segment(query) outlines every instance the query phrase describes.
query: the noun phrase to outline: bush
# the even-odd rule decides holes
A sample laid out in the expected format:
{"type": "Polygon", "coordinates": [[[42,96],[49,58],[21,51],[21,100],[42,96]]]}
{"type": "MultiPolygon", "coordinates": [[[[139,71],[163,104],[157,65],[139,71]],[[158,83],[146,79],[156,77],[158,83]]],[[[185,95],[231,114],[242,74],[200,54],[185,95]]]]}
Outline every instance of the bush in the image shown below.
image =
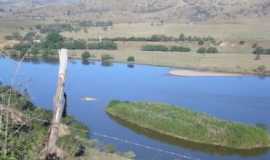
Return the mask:
{"type": "Polygon", "coordinates": [[[82,60],[88,60],[91,56],[89,52],[86,51],[82,53],[84,54],[81,55],[82,60]]]}
{"type": "Polygon", "coordinates": [[[191,49],[187,47],[177,46],[172,46],[170,49],[170,51],[175,52],[190,52],[191,50],[191,49]]]}
{"type": "Polygon", "coordinates": [[[31,48],[31,44],[29,43],[21,43],[14,45],[14,47],[13,48],[23,54],[27,53],[30,49],[31,48]]]}
{"type": "Polygon", "coordinates": [[[245,41],[240,41],[239,43],[240,45],[244,45],[245,43],[245,41]]]}
{"type": "Polygon", "coordinates": [[[135,62],[135,57],[133,56],[129,56],[127,59],[128,62],[135,62]]]}
{"type": "Polygon", "coordinates": [[[198,49],[197,52],[198,53],[202,53],[200,54],[207,53],[213,53],[211,54],[215,53],[218,53],[218,49],[214,47],[212,47],[206,48],[202,47],[198,49]]]}
{"type": "Polygon", "coordinates": [[[169,51],[169,48],[163,45],[144,45],[142,49],[144,51],[169,51]]]}
{"type": "Polygon", "coordinates": [[[258,54],[256,55],[260,54],[264,54],[264,48],[260,47],[256,47],[254,51],[253,50],[253,54],[258,54]]]}
{"type": "Polygon", "coordinates": [[[261,65],[257,67],[254,71],[259,74],[261,75],[265,75],[267,71],[267,69],[265,65],[261,65]]]}
{"type": "Polygon", "coordinates": [[[45,48],[55,49],[59,49],[63,46],[62,45],[64,38],[57,32],[50,32],[46,37],[46,39],[44,43],[43,43],[45,48]]]}
{"type": "Polygon", "coordinates": [[[203,40],[199,40],[198,43],[198,45],[204,45],[204,41],[203,40]]]}
{"type": "Polygon", "coordinates": [[[214,47],[209,47],[206,52],[209,53],[218,53],[218,49],[214,47]]]}
{"type": "Polygon", "coordinates": [[[197,52],[198,53],[202,53],[200,54],[206,53],[206,48],[202,47],[198,49],[197,52]]]}
{"type": "Polygon", "coordinates": [[[110,61],[114,59],[113,58],[111,55],[106,54],[101,56],[101,60],[102,62],[106,61],[110,61]]]}

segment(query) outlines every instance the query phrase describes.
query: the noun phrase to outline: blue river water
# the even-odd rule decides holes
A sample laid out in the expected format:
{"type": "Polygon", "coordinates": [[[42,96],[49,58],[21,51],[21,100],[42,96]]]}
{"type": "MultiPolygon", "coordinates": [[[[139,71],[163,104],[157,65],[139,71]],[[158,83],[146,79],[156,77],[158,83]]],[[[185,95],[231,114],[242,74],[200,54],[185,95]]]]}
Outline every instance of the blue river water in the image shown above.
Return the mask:
{"type": "MultiPolygon", "coordinates": [[[[270,78],[266,77],[265,78],[253,76],[233,77],[198,77],[194,78],[180,77],[176,77],[168,75],[170,68],[141,65],[129,66],[125,64],[116,63],[106,67],[99,62],[93,62],[86,64],[78,60],[71,60],[68,67],[68,74],[67,78],[66,91],[68,98],[68,113],[89,127],[90,131],[90,137],[97,139],[102,143],[107,143],[115,145],[117,149],[124,152],[131,150],[135,152],[138,160],[176,160],[180,159],[213,160],[270,160],[270,149],[243,152],[241,151],[232,151],[225,149],[180,142],[146,131],[141,130],[115,120],[107,115],[105,111],[107,104],[112,100],[148,101],[155,102],[167,103],[189,108],[194,111],[207,113],[210,115],[223,119],[255,125],[260,125],[270,130],[270,78]],[[87,102],[80,99],[86,96],[95,97],[96,101],[87,102]]],[[[8,58],[0,58],[0,82],[4,84],[10,84],[21,90],[26,89],[35,105],[48,109],[52,109],[53,99],[55,91],[58,69],[58,64],[54,61],[36,61],[28,60],[19,65],[19,62],[8,58]]]]}

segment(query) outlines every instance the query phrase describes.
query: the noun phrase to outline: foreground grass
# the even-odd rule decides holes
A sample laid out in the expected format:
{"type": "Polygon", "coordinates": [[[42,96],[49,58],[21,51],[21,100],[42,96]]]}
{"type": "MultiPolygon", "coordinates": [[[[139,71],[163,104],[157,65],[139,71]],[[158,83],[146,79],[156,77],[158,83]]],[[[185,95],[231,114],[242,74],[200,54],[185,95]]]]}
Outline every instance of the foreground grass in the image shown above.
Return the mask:
{"type": "Polygon", "coordinates": [[[140,127],[154,131],[171,137],[198,143],[206,144],[225,147],[235,149],[251,149],[269,147],[270,145],[270,137],[269,133],[265,130],[261,128],[245,125],[246,124],[235,123],[214,118],[202,113],[197,113],[186,109],[180,108],[174,106],[163,104],[159,104],[136,102],[128,102],[112,101],[109,105],[106,112],[112,116],[136,125],[140,127]]]}
{"type": "MultiPolygon", "coordinates": [[[[0,109],[6,108],[15,115],[20,115],[20,117],[13,116],[7,121],[5,120],[4,113],[0,112],[1,117],[0,136],[0,141],[4,142],[5,128],[7,128],[8,137],[7,141],[8,145],[7,149],[7,153],[5,156],[3,147],[5,143],[0,143],[0,159],[5,159],[9,160],[18,159],[22,159],[35,160],[40,159],[48,134],[52,113],[43,109],[35,107],[25,96],[10,88],[5,86],[0,86],[0,109]]],[[[57,144],[65,160],[89,160],[93,159],[98,160],[127,160],[135,157],[131,151],[124,154],[125,156],[115,153],[117,151],[106,150],[106,146],[100,145],[97,148],[97,142],[94,140],[88,139],[88,128],[69,116],[63,118],[59,133],[60,137],[57,144]]]]}

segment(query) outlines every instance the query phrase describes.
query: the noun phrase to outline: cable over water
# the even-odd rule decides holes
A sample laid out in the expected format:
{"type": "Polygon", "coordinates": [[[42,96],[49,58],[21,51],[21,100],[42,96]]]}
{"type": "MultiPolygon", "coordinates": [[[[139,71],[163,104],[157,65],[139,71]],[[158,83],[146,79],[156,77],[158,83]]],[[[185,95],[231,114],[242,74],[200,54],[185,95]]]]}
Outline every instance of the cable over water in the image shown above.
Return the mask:
{"type": "Polygon", "coordinates": [[[196,158],[183,154],[170,151],[155,147],[134,142],[124,139],[121,138],[108,135],[95,132],[92,133],[92,134],[98,137],[100,137],[104,138],[109,139],[123,143],[128,144],[142,148],[150,150],[157,152],[158,152],[171,155],[176,157],[179,158],[183,158],[187,160],[201,160],[198,158],[196,158]]]}

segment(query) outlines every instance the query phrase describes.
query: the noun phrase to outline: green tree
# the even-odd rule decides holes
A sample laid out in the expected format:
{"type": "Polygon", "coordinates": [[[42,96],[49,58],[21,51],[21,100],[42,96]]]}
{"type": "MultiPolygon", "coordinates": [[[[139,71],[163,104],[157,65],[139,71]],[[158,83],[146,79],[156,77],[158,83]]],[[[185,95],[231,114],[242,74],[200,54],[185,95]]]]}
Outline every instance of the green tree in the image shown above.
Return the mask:
{"type": "Polygon", "coordinates": [[[87,51],[83,52],[83,54],[81,56],[82,60],[86,61],[87,60],[91,57],[90,53],[87,51]]]}
{"type": "Polygon", "coordinates": [[[198,49],[197,52],[198,53],[202,53],[200,54],[206,53],[206,48],[202,47],[198,49]]]}
{"type": "Polygon", "coordinates": [[[204,41],[203,40],[199,40],[198,43],[198,45],[204,45],[204,41]]]}
{"type": "Polygon", "coordinates": [[[44,43],[44,47],[46,48],[55,49],[60,49],[62,46],[64,38],[59,34],[61,33],[55,32],[50,32],[46,37],[46,39],[44,43]]]}
{"type": "Polygon", "coordinates": [[[135,57],[133,56],[129,56],[127,59],[128,62],[135,62],[135,57]]]}
{"type": "Polygon", "coordinates": [[[181,41],[185,41],[185,36],[182,32],[179,37],[180,42],[181,41]]]}
{"type": "Polygon", "coordinates": [[[214,47],[210,47],[205,51],[208,53],[218,53],[218,49],[214,47]]]}

